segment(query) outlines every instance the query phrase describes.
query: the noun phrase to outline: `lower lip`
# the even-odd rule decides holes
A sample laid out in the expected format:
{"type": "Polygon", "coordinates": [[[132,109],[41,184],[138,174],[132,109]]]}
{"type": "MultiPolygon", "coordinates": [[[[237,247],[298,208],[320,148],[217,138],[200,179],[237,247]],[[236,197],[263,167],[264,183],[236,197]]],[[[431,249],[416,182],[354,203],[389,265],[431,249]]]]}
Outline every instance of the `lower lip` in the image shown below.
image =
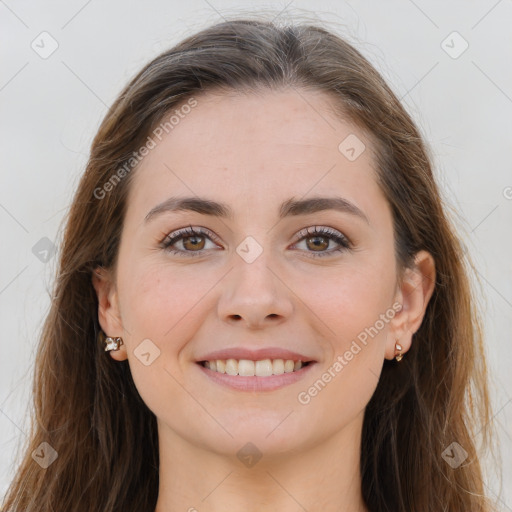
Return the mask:
{"type": "Polygon", "coordinates": [[[285,387],[298,381],[307,375],[316,363],[311,361],[307,366],[303,367],[299,370],[288,373],[263,377],[253,376],[234,376],[213,371],[203,366],[199,363],[195,363],[203,373],[209,378],[215,382],[235,390],[246,391],[271,391],[285,387]]]}

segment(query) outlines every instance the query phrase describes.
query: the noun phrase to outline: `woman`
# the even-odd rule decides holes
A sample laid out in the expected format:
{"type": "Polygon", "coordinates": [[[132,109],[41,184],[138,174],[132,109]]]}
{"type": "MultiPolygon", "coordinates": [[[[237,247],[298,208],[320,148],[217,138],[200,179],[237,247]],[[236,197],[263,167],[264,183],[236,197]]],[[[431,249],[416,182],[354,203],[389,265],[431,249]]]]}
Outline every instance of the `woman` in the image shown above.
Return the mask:
{"type": "Polygon", "coordinates": [[[39,348],[35,379],[35,420],[29,446],[8,493],[2,511],[167,511],[267,510],[491,512],[474,438],[478,432],[488,442],[491,416],[481,329],[470,285],[463,247],[445,213],[425,145],[412,119],[372,65],[353,46],[319,26],[301,25],[281,27],[268,21],[241,19],[220,23],[195,34],[153,60],[122,91],[105,118],[93,142],[90,158],[67,220],[54,296],[39,348]]]}

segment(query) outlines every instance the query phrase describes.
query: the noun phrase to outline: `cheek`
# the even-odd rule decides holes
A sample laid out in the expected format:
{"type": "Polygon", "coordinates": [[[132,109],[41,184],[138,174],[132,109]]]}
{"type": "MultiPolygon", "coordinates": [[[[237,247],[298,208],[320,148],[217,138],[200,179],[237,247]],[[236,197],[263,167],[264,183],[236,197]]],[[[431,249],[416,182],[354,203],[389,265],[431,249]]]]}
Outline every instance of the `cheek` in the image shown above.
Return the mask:
{"type": "Polygon", "coordinates": [[[119,289],[122,318],[127,330],[136,337],[153,337],[158,344],[164,343],[164,339],[181,339],[173,332],[190,325],[194,308],[211,286],[208,279],[198,279],[190,270],[184,271],[179,268],[170,269],[165,263],[151,264],[146,261],[144,265],[133,265],[126,274],[127,278],[119,284],[119,289]]]}
{"type": "Polygon", "coordinates": [[[374,324],[384,314],[391,308],[395,280],[394,267],[386,267],[384,260],[377,265],[365,264],[359,260],[356,264],[335,270],[331,269],[322,276],[318,273],[314,274],[304,274],[300,281],[300,287],[297,292],[304,302],[319,318],[319,329],[326,339],[332,340],[333,346],[336,350],[342,350],[360,333],[374,324]]]}
{"type": "Polygon", "coordinates": [[[389,322],[394,314],[390,303],[393,287],[393,273],[383,274],[382,269],[366,267],[363,270],[355,270],[340,273],[336,279],[325,280],[320,287],[318,280],[311,303],[307,304],[320,319],[315,328],[322,331],[325,344],[325,359],[315,378],[305,384],[297,398],[299,403],[307,410],[310,417],[318,417],[322,435],[329,436],[347,424],[366,407],[377,386],[384,358],[385,346],[389,322]]]}
{"type": "Polygon", "coordinates": [[[194,279],[190,272],[184,273],[161,262],[157,263],[141,260],[126,262],[122,273],[120,268],[118,281],[121,315],[125,331],[130,370],[137,389],[144,402],[158,416],[168,410],[170,401],[178,400],[183,395],[181,386],[177,383],[183,381],[182,368],[179,362],[180,355],[200,324],[198,303],[212,285],[209,279],[194,279]]]}
{"type": "Polygon", "coordinates": [[[354,266],[349,264],[324,280],[311,277],[304,281],[301,294],[305,294],[307,289],[314,290],[313,294],[309,294],[312,302],[306,303],[319,319],[315,328],[322,333],[326,343],[326,357],[319,377],[326,383],[324,388],[321,382],[317,387],[318,391],[312,388],[312,394],[318,393],[319,398],[314,399],[318,405],[332,409],[339,409],[340,418],[357,412],[365,406],[375,390],[382,367],[390,321],[396,312],[391,308],[395,283],[394,259],[384,254],[367,260],[363,258],[354,258],[354,266]]]}

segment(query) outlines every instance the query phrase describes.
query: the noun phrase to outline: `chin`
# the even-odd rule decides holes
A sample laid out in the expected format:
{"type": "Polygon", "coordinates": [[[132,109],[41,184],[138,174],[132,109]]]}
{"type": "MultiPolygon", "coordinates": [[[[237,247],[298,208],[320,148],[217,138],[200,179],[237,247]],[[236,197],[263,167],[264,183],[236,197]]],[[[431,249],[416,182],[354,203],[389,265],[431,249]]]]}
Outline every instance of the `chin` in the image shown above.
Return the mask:
{"type": "Polygon", "coordinates": [[[224,425],[231,435],[217,431],[213,439],[209,439],[210,448],[216,453],[230,455],[244,449],[250,452],[252,450],[259,451],[267,456],[273,454],[278,455],[284,452],[300,450],[308,443],[308,431],[305,425],[296,424],[296,418],[293,412],[289,411],[287,413],[269,414],[265,417],[260,415],[256,418],[252,418],[245,412],[244,418],[238,418],[231,421],[225,416],[218,420],[224,425]]]}

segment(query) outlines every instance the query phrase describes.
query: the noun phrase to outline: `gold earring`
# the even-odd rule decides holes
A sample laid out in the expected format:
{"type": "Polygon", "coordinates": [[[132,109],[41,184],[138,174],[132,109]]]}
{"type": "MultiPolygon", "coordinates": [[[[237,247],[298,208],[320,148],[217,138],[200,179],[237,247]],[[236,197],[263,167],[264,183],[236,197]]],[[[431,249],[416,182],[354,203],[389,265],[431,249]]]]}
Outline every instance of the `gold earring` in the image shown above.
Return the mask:
{"type": "Polygon", "coordinates": [[[398,353],[395,358],[397,361],[401,361],[402,357],[403,359],[403,354],[401,353],[402,347],[400,344],[396,343],[395,346],[395,347],[398,352],[398,353]]]}

